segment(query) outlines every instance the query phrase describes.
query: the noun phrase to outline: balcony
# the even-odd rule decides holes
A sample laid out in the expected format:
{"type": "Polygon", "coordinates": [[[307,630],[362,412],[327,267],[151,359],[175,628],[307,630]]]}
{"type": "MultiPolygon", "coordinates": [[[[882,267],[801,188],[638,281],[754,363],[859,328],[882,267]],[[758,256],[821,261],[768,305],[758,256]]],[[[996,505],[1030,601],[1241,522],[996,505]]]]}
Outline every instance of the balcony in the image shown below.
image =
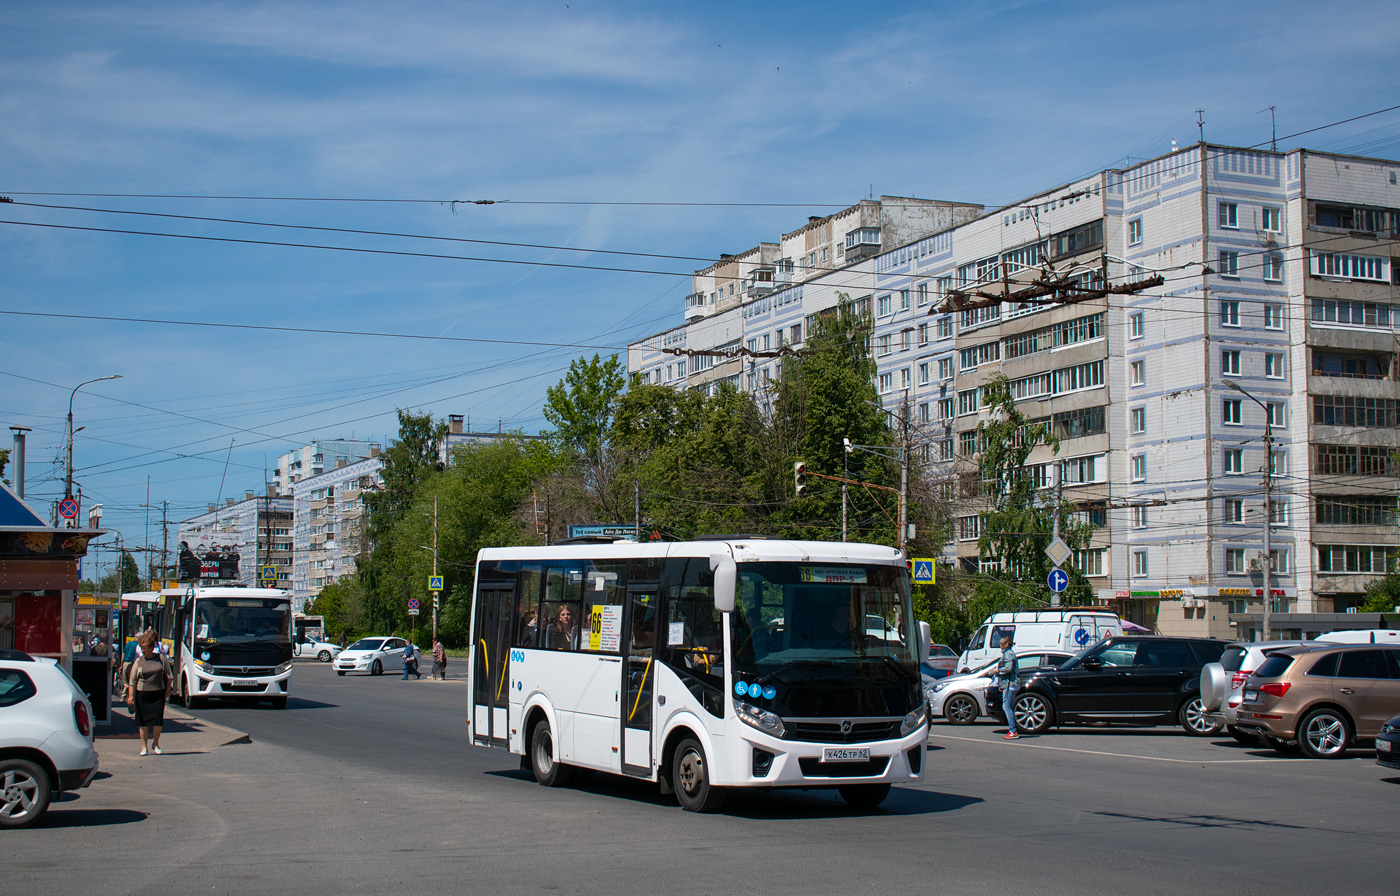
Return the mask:
{"type": "Polygon", "coordinates": [[[880,229],[876,227],[861,227],[846,234],[845,241],[845,253],[847,262],[856,261],[878,254],[881,246],[880,229]]]}

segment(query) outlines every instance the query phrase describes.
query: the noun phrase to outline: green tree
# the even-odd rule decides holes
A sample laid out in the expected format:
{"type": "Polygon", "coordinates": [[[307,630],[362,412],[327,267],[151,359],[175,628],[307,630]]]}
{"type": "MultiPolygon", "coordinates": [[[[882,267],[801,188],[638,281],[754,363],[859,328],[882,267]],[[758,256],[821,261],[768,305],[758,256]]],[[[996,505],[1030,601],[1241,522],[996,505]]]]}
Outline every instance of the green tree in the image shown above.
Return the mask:
{"type": "Polygon", "coordinates": [[[592,360],[577,359],[572,363],[563,381],[547,390],[543,414],[555,428],[553,436],[563,450],[576,453],[596,462],[606,449],[616,403],[625,385],[624,369],[616,354],[603,362],[596,353],[592,360]]]}
{"type": "Polygon", "coordinates": [[[1393,613],[1400,604],[1400,571],[1392,570],[1387,575],[1368,584],[1365,591],[1365,600],[1358,608],[1358,612],[1371,613],[1393,613]]]}
{"type": "MultiPolygon", "coordinates": [[[[1031,423],[1014,403],[1008,378],[1000,372],[982,386],[982,402],[989,416],[977,426],[981,493],[988,507],[981,515],[982,532],[978,543],[980,556],[998,561],[1001,571],[999,583],[980,592],[991,601],[988,606],[969,610],[994,612],[1006,603],[1021,604],[1030,593],[1039,599],[1052,564],[1044,552],[1050,542],[1057,510],[1061,518],[1060,537],[1074,550],[1087,545],[1092,529],[1086,524],[1073,522],[1074,505],[1066,502],[1057,507],[1053,498],[1041,498],[1039,485],[1027,464],[1033,451],[1043,445],[1058,453],[1059,441],[1044,423],[1031,423]]],[[[1082,576],[1071,570],[1076,590],[1088,588],[1082,576]]]]}
{"type": "Polygon", "coordinates": [[[131,554],[123,549],[120,555],[116,569],[103,576],[98,585],[100,591],[106,593],[127,593],[141,590],[141,580],[138,567],[131,554]]]}
{"type": "Polygon", "coordinates": [[[313,601],[307,603],[306,612],[312,615],[321,615],[324,619],[324,633],[329,640],[343,637],[349,640],[356,640],[360,635],[372,633],[364,618],[365,600],[365,589],[357,577],[347,576],[324,587],[313,601]]]}
{"type": "Polygon", "coordinates": [[[8,463],[9,455],[11,449],[0,449],[0,482],[7,486],[11,484],[9,479],[5,478],[4,473],[6,467],[8,463]]]}
{"type": "Polygon", "coordinates": [[[364,499],[368,514],[367,525],[371,540],[392,528],[414,499],[423,482],[443,469],[439,451],[447,432],[446,422],[434,421],[430,413],[418,415],[403,409],[398,409],[399,431],[398,439],[383,452],[382,487],[366,494],[364,499]]]}

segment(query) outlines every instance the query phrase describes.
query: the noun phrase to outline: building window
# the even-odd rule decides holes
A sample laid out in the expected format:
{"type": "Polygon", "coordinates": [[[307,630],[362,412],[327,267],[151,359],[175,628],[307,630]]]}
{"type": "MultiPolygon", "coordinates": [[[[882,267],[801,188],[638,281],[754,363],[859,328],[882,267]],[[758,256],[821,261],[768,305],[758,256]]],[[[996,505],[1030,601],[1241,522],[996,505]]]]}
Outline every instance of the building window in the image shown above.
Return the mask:
{"type": "Polygon", "coordinates": [[[913,333],[913,329],[906,329],[901,331],[901,351],[909,351],[912,346],[913,333]]]}
{"type": "Polygon", "coordinates": [[[877,316],[886,316],[892,313],[892,297],[889,295],[881,295],[877,301],[877,316]]]}
{"type": "Polygon", "coordinates": [[[1128,220],[1128,243],[1130,246],[1139,245],[1143,239],[1143,223],[1141,217],[1128,220]]]}
{"type": "Polygon", "coordinates": [[[1238,278],[1239,274],[1238,266],[1239,258],[1239,253],[1234,250],[1227,250],[1221,249],[1218,254],[1218,263],[1217,272],[1221,277],[1238,278]]]}
{"type": "Polygon", "coordinates": [[[1236,350],[1222,350],[1221,355],[1222,360],[1221,365],[1221,371],[1222,375],[1239,375],[1240,371],[1240,351],[1236,350]]]}
{"type": "Polygon", "coordinates": [[[1241,548],[1227,548],[1224,553],[1225,565],[1225,573],[1232,575],[1241,575],[1247,573],[1245,554],[1245,550],[1241,548]]]}
{"type": "Polygon", "coordinates": [[[979,389],[963,390],[958,393],[958,412],[960,416],[964,415],[975,414],[978,410],[978,403],[979,389]]]}
{"type": "Polygon", "coordinates": [[[1103,474],[1106,470],[1106,465],[1099,461],[1103,460],[1101,455],[1091,455],[1067,459],[1060,462],[1060,469],[1061,481],[1068,485],[1087,484],[1103,481],[1103,474]]]}
{"type": "Polygon", "coordinates": [[[929,294],[928,283],[920,283],[917,289],[917,302],[918,306],[922,307],[928,304],[929,300],[929,294]]]}
{"type": "Polygon", "coordinates": [[[1142,312],[1136,312],[1129,315],[1129,339],[1142,339],[1144,336],[1144,316],[1142,312]]]}
{"type": "Polygon", "coordinates": [[[1242,425],[1241,415],[1242,411],[1240,399],[1224,399],[1222,405],[1222,422],[1227,425],[1242,425]]]}
{"type": "Polygon", "coordinates": [[[1223,500],[1223,522],[1236,524],[1243,523],[1244,516],[1243,511],[1243,500],[1238,498],[1228,498],[1223,500]]]}
{"type": "Polygon", "coordinates": [[[1276,526],[1284,526],[1288,525],[1288,501],[1285,499],[1269,501],[1269,524],[1276,526]]]}
{"type": "Polygon", "coordinates": [[[1146,456],[1140,455],[1133,455],[1130,459],[1130,476],[1132,481],[1138,482],[1145,481],[1146,477],[1146,456]]]}
{"type": "Polygon", "coordinates": [[[928,362],[922,362],[918,364],[918,381],[920,385],[928,385],[930,380],[930,366],[928,362]]]}
{"type": "Polygon", "coordinates": [[[926,322],[920,324],[918,328],[918,345],[925,346],[929,344],[930,330],[930,325],[926,322]]]}
{"type": "Polygon", "coordinates": [[[922,423],[930,422],[930,407],[929,403],[925,402],[919,405],[919,421],[922,423]]]}
{"type": "Polygon", "coordinates": [[[801,341],[801,324],[790,326],[790,340],[793,345],[798,345],[801,341]]]}
{"type": "Polygon", "coordinates": [[[1278,282],[1282,280],[1283,276],[1283,259],[1282,255],[1275,253],[1266,253],[1262,258],[1262,273],[1263,279],[1267,281],[1278,282]]]}
{"type": "Polygon", "coordinates": [[[1318,571],[1329,573],[1385,573],[1389,571],[1397,553],[1397,548],[1392,546],[1368,545],[1319,545],[1318,549],[1318,571]]]}
{"type": "Polygon", "coordinates": [[[938,407],[939,419],[944,420],[951,420],[955,415],[954,400],[952,397],[939,400],[938,407]]]}
{"type": "Polygon", "coordinates": [[[1131,506],[1132,517],[1131,528],[1140,529],[1144,529],[1148,527],[1148,509],[1147,505],[1141,504],[1131,506]]]}
{"type": "Polygon", "coordinates": [[[1141,407],[1132,408],[1130,412],[1131,432],[1137,434],[1146,432],[1146,413],[1145,408],[1141,407]]]}
{"type": "Polygon", "coordinates": [[[1145,360],[1135,360],[1130,363],[1130,386],[1144,386],[1146,382],[1145,367],[1145,360]]]}
{"type": "Polygon", "coordinates": [[[1284,355],[1281,353],[1274,353],[1270,352],[1265,354],[1264,358],[1265,364],[1265,376],[1268,378],[1283,379],[1284,375],[1284,355]]]}
{"type": "Polygon", "coordinates": [[[963,542],[970,541],[976,541],[980,535],[980,517],[973,515],[963,516],[957,518],[957,524],[958,540],[963,542]]]}
{"type": "Polygon", "coordinates": [[[1224,449],[1224,472],[1229,475],[1239,475],[1243,473],[1243,466],[1242,449],[1236,448],[1224,449]]]}
{"type": "Polygon", "coordinates": [[[1276,207],[1264,206],[1261,210],[1261,221],[1262,225],[1261,229],[1267,232],[1282,233],[1281,222],[1281,210],[1276,207]]]}
{"type": "Polygon", "coordinates": [[[1315,277],[1375,281],[1373,282],[1390,283],[1390,257],[1318,252],[1312,252],[1312,272],[1315,277]]]}
{"type": "Polygon", "coordinates": [[[1141,578],[1149,575],[1148,552],[1145,550],[1135,550],[1133,553],[1133,566],[1132,573],[1133,577],[1141,578]]]}
{"type": "Polygon", "coordinates": [[[893,350],[893,339],[892,334],[884,334],[877,337],[877,355],[884,356],[891,354],[893,350]]]}
{"type": "Polygon", "coordinates": [[[1272,452],[1269,459],[1269,471],[1272,476],[1283,476],[1288,474],[1288,464],[1286,451],[1281,450],[1272,452]]]}
{"type": "Polygon", "coordinates": [[[899,306],[900,310],[910,310],[910,294],[908,289],[901,289],[899,292],[899,306]]]}
{"type": "Polygon", "coordinates": [[[939,459],[943,461],[953,460],[954,456],[954,444],[952,439],[944,439],[939,441],[939,459]]]}
{"type": "Polygon", "coordinates": [[[1237,327],[1240,325],[1239,320],[1239,305],[1238,301],[1229,300],[1220,302],[1220,322],[1221,326],[1230,327],[1237,327]]]}
{"type": "Polygon", "coordinates": [[[952,315],[941,317],[937,322],[938,332],[938,339],[949,338],[953,335],[953,326],[952,315]]]}
{"type": "Polygon", "coordinates": [[[938,360],[938,375],[940,380],[945,381],[951,380],[954,375],[953,359],[951,357],[938,360]]]}
{"type": "Polygon", "coordinates": [[[893,387],[893,377],[891,373],[883,373],[879,375],[879,392],[882,394],[892,391],[893,387]]]}
{"type": "Polygon", "coordinates": [[[1268,425],[1274,429],[1281,429],[1285,428],[1285,403],[1281,402],[1266,402],[1266,408],[1268,425]]]}
{"type": "Polygon", "coordinates": [[[1097,549],[1077,550],[1073,552],[1071,559],[1071,565],[1078,570],[1086,577],[1101,576],[1105,575],[1104,564],[1105,549],[1099,548],[1097,549]]]}
{"type": "Polygon", "coordinates": [[[1281,303],[1264,303],[1263,307],[1264,327],[1268,329],[1281,330],[1284,328],[1284,305],[1281,303]]]}
{"type": "Polygon", "coordinates": [[[1289,549],[1272,549],[1270,552],[1270,572],[1276,575],[1287,575],[1289,572],[1289,549]]]}
{"type": "Polygon", "coordinates": [[[1218,205],[1218,224],[1220,228],[1234,229],[1238,229],[1238,204],[1230,202],[1220,202],[1218,205]]]}
{"type": "Polygon", "coordinates": [[[908,367],[900,368],[900,386],[902,390],[908,390],[910,387],[910,370],[908,367]]]}

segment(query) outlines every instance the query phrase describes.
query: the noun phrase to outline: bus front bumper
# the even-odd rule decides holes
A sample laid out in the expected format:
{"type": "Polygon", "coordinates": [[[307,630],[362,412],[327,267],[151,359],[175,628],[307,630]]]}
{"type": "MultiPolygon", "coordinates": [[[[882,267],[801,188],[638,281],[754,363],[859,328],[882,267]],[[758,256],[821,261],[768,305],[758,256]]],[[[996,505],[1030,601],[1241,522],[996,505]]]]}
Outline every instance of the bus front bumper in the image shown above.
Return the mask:
{"type": "Polygon", "coordinates": [[[779,739],[754,731],[744,731],[742,737],[734,739],[730,758],[733,780],[725,783],[743,786],[795,788],[830,787],[856,783],[918,783],[922,781],[929,728],[926,724],[901,739],[849,744],[820,743],[779,739]]]}
{"type": "Polygon", "coordinates": [[[290,661],[285,664],[288,668],[271,676],[262,675],[245,677],[239,676],[213,675],[203,670],[197,670],[191,683],[192,694],[203,697],[267,697],[286,696],[291,675],[290,661]]]}

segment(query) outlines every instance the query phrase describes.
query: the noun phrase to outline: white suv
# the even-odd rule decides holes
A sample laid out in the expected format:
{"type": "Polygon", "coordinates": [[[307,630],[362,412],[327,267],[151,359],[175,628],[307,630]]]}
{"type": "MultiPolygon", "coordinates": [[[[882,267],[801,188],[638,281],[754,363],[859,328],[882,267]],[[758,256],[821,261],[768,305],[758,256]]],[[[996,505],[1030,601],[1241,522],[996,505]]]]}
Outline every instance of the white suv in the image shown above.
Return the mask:
{"type": "Polygon", "coordinates": [[[88,699],[63,668],[49,660],[33,658],[18,650],[0,650],[0,828],[22,828],[34,824],[44,815],[54,794],[87,787],[96,775],[99,760],[93,744],[93,716],[88,699]]]}

